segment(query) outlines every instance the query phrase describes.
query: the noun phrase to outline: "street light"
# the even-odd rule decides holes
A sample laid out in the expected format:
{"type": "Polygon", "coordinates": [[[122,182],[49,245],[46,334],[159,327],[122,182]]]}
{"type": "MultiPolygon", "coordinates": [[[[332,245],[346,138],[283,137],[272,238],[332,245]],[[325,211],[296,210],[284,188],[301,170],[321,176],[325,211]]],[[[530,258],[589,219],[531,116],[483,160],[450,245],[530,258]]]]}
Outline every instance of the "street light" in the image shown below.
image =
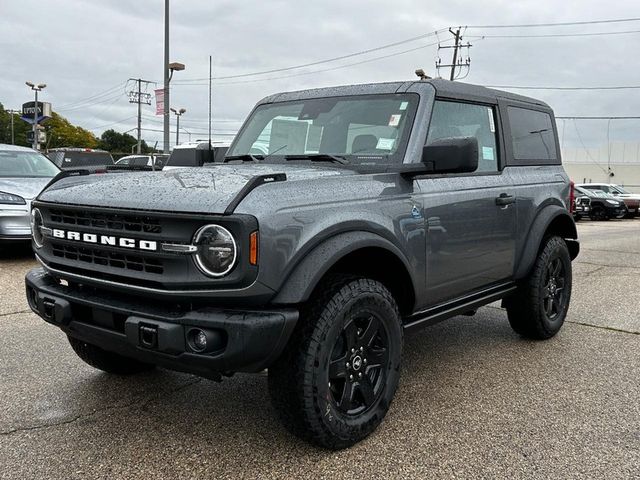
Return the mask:
{"type": "Polygon", "coordinates": [[[34,113],[33,126],[33,138],[32,147],[35,151],[39,149],[38,134],[38,92],[42,90],[47,86],[43,83],[37,85],[28,81],[24,83],[31,88],[35,93],[34,113]]]}
{"type": "Polygon", "coordinates": [[[170,81],[173,75],[174,71],[181,71],[185,69],[185,65],[178,62],[169,63],[169,0],[165,0],[164,21],[164,92],[163,127],[164,153],[169,153],[169,136],[170,122],[169,116],[170,94],[169,87],[170,81]]]}
{"type": "Polygon", "coordinates": [[[185,112],[186,114],[186,109],[182,108],[178,110],[174,109],[175,108],[170,108],[171,111],[175,114],[177,118],[176,137],[176,145],[180,144],[179,143],[179,133],[180,125],[179,127],[180,118],[185,112]]]}

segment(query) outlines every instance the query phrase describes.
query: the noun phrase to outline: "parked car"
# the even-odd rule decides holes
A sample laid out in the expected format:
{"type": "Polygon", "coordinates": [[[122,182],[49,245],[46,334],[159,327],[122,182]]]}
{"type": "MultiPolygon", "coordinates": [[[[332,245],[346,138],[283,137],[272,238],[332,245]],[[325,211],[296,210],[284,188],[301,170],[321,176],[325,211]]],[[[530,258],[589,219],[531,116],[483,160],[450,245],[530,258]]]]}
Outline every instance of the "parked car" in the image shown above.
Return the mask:
{"type": "Polygon", "coordinates": [[[576,191],[576,195],[574,199],[574,203],[573,214],[574,220],[579,221],[584,217],[590,215],[591,211],[591,200],[589,196],[580,194],[576,191]]]}
{"type": "Polygon", "coordinates": [[[628,216],[633,217],[640,215],[640,194],[635,194],[630,192],[620,185],[613,184],[591,183],[586,183],[582,184],[579,184],[580,187],[591,190],[598,190],[623,200],[628,210],[628,216]]]}
{"type": "Polygon", "coordinates": [[[155,170],[162,170],[169,156],[165,154],[154,154],[152,155],[128,155],[117,160],[114,166],[107,167],[109,170],[118,169],[155,170]]]}
{"type": "Polygon", "coordinates": [[[590,200],[590,210],[589,217],[593,220],[609,220],[613,218],[619,219],[625,217],[628,213],[625,203],[621,200],[608,193],[598,190],[587,189],[577,185],[575,186],[576,198],[587,196],[590,200]]]}
{"type": "Polygon", "coordinates": [[[229,143],[225,142],[213,142],[210,146],[208,141],[202,142],[187,143],[175,146],[165,165],[165,169],[170,170],[177,167],[201,167],[210,163],[218,163],[222,162],[229,147],[229,143]]]}
{"type": "MultiPolygon", "coordinates": [[[[34,248],[43,265],[26,274],[26,291],[29,307],[45,321],[61,329],[80,358],[91,366],[116,374],[132,374],[160,366],[219,380],[235,372],[268,372],[268,389],[276,412],[291,433],[331,450],[348,447],[370,435],[384,419],[396,392],[402,367],[403,335],[502,299],[511,328],[521,336],[541,340],[553,337],[563,326],[572,293],[572,261],[579,253],[576,226],[571,216],[572,186],[562,166],[557,130],[551,108],[542,101],[478,86],[438,79],[324,88],[273,95],[258,102],[230,147],[224,162],[191,169],[122,175],[88,175],[59,179],[34,201],[34,248]],[[269,154],[253,154],[255,142],[267,140],[269,154]]],[[[522,361],[514,354],[506,363],[522,361]]],[[[554,345],[545,349],[552,357],[554,345]]]]}
{"type": "Polygon", "coordinates": [[[29,240],[31,237],[30,218],[31,202],[40,192],[60,171],[48,158],[32,149],[10,145],[0,144],[0,241],[13,240],[29,240]]]}
{"type": "Polygon", "coordinates": [[[102,150],[83,148],[69,148],[65,147],[61,148],[48,149],[47,155],[61,170],[80,169],[101,170],[106,170],[106,167],[114,164],[113,157],[109,152],[102,150]]]}

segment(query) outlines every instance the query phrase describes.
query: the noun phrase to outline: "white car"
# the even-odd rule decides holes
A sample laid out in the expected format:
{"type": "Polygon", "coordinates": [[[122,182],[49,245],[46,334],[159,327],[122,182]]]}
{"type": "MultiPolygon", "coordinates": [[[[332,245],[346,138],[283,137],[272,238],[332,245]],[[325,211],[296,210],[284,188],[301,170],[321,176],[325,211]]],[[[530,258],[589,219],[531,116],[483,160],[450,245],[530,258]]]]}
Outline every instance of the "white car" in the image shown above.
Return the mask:
{"type": "Polygon", "coordinates": [[[0,241],[17,240],[27,240],[31,239],[30,218],[31,202],[60,170],[51,160],[33,149],[10,145],[0,144],[0,241]]]}
{"type": "Polygon", "coordinates": [[[156,169],[162,169],[166,162],[168,155],[162,154],[157,154],[155,155],[130,155],[123,157],[116,161],[115,165],[123,167],[150,167],[155,166],[156,169]]]}

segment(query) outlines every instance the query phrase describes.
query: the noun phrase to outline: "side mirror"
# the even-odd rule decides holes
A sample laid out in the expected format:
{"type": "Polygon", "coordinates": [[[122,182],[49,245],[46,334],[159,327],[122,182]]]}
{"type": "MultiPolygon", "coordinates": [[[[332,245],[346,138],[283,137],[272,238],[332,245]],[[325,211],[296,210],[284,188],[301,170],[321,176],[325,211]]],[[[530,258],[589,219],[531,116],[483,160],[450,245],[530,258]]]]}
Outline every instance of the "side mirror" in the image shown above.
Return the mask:
{"type": "Polygon", "coordinates": [[[463,173],[476,171],[478,167],[478,145],[477,138],[473,137],[453,137],[451,138],[443,138],[423,147],[422,158],[422,162],[427,166],[432,166],[431,171],[434,173],[463,173]]]}

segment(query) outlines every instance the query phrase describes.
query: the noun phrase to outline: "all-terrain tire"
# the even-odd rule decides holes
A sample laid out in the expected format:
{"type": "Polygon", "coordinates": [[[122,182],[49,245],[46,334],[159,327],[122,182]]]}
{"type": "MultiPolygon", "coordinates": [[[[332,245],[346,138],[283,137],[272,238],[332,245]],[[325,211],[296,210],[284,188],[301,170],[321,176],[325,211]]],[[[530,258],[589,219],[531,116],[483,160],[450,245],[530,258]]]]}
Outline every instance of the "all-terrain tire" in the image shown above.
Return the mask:
{"type": "Polygon", "coordinates": [[[539,340],[551,338],[560,330],[564,322],[570,302],[572,281],[571,258],[565,241],[556,235],[544,238],[533,268],[528,277],[520,284],[516,293],[504,300],[510,324],[514,331],[525,337],[539,340]]]}
{"type": "Polygon", "coordinates": [[[122,356],[115,353],[106,351],[94,345],[79,340],[72,337],[68,337],[69,343],[75,352],[84,362],[93,367],[111,374],[124,375],[131,375],[154,369],[154,365],[141,362],[137,360],[122,356]]]}
{"type": "Polygon", "coordinates": [[[268,384],[272,402],[282,422],[288,430],[297,436],[318,446],[330,449],[346,448],[369,436],[382,421],[395,394],[399,380],[403,341],[403,331],[399,311],[393,296],[381,283],[370,279],[340,275],[330,279],[319,288],[315,298],[304,308],[297,326],[283,354],[269,369],[268,384]]]}

